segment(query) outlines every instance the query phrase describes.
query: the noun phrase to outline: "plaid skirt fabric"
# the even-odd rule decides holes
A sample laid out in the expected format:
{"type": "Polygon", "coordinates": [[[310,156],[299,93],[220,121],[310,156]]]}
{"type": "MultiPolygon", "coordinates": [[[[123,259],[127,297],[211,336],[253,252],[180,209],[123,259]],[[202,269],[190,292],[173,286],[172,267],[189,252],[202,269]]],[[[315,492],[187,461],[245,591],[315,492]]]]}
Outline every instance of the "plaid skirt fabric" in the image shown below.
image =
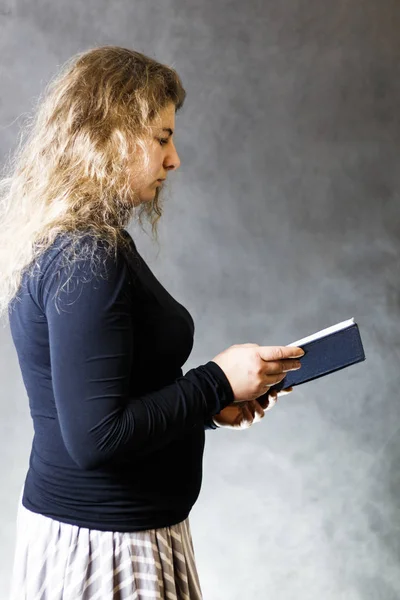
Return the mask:
{"type": "Polygon", "coordinates": [[[158,599],[181,600],[201,600],[202,596],[195,562],[194,551],[188,519],[178,524],[168,527],[138,532],[111,532],[85,528],[61,522],[30,511],[23,506],[20,498],[17,517],[15,554],[11,584],[11,600],[141,600],[158,599]]]}

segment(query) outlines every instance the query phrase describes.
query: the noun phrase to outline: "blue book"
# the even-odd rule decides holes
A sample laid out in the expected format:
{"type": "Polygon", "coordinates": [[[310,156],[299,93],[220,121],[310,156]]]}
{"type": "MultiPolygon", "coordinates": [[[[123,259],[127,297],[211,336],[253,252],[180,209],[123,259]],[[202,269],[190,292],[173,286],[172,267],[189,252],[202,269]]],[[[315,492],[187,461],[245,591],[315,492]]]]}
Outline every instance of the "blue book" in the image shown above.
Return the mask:
{"type": "Polygon", "coordinates": [[[340,370],[365,360],[365,355],[358,326],[354,319],[350,319],[287,345],[300,347],[305,351],[305,355],[299,359],[302,365],[299,370],[288,372],[283,381],[271,387],[268,393],[272,390],[278,391],[292,386],[296,386],[340,370]]]}

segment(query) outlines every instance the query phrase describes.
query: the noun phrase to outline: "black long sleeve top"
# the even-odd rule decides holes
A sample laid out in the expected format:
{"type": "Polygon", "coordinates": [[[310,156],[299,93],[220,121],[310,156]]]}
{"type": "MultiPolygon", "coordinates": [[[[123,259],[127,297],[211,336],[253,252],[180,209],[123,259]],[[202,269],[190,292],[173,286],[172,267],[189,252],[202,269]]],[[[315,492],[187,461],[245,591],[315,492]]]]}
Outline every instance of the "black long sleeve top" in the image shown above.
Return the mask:
{"type": "Polygon", "coordinates": [[[63,252],[71,241],[69,234],[61,234],[39,259],[40,277],[23,277],[20,294],[9,305],[10,328],[28,398],[34,433],[22,500],[23,505],[30,510],[66,523],[106,531],[136,531],[172,525],[187,517],[200,492],[205,435],[204,431],[212,416],[233,401],[233,391],[222,369],[213,360],[183,374],[182,369],[192,350],[194,338],[194,323],[188,311],[166,291],[140,255],[129,233],[125,231],[131,250],[119,248],[117,257],[106,255],[102,241],[97,244],[96,252],[103,265],[96,276],[91,275],[89,259],[80,260],[69,270],[62,265],[63,252]]]}

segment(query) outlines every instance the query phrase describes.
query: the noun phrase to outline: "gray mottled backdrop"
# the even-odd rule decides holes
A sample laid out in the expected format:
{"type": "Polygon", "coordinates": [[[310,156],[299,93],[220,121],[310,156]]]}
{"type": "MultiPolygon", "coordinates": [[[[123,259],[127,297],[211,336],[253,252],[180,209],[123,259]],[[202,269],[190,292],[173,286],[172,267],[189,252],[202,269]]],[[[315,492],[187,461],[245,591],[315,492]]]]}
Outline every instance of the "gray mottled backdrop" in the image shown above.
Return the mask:
{"type": "MultiPolygon", "coordinates": [[[[257,426],[244,432],[207,431],[203,491],[192,513],[193,535],[205,600],[392,600],[400,598],[400,438],[399,370],[400,124],[400,5],[394,0],[289,0],[173,1],[137,0],[91,1],[0,0],[0,150],[3,158],[15,144],[23,115],[62,62],[76,52],[104,43],[129,46],[177,68],[188,91],[187,104],[177,118],[176,142],[183,164],[172,180],[161,225],[159,250],[133,223],[131,230],[145,259],[168,290],[191,311],[196,323],[195,347],[184,371],[208,360],[233,343],[283,344],[353,316],[359,321],[368,361],[304,387],[286,398],[257,426]]],[[[26,472],[32,433],[27,400],[9,331],[1,332],[1,597],[5,597],[12,558],[17,498],[26,472]]]]}

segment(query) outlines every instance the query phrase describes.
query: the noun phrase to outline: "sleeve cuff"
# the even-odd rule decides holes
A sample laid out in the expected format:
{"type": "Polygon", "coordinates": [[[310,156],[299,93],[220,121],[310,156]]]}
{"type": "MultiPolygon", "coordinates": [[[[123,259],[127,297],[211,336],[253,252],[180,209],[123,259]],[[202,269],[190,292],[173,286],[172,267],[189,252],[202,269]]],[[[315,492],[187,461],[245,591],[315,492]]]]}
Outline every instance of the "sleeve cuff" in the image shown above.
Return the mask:
{"type": "Polygon", "coordinates": [[[231,404],[234,400],[234,394],[231,386],[229,381],[224,372],[218,364],[212,361],[210,361],[204,365],[219,382],[221,386],[223,393],[223,398],[221,398],[221,404],[222,408],[231,404]]]}

